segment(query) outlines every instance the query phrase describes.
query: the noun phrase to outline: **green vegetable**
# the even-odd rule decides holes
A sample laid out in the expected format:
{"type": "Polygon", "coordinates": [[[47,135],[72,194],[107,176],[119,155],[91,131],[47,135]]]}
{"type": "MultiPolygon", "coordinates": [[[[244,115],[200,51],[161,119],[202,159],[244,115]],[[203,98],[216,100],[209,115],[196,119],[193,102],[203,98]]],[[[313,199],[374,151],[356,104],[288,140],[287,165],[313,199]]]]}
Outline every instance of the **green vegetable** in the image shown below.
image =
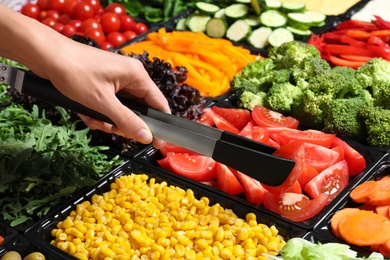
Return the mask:
{"type": "Polygon", "coordinates": [[[71,197],[76,192],[85,187],[93,185],[106,173],[112,170],[116,166],[124,163],[116,156],[110,159],[104,152],[109,147],[101,146],[89,146],[90,139],[87,135],[89,129],[77,129],[77,122],[70,122],[68,113],[62,108],[56,108],[62,117],[58,125],[52,125],[48,119],[39,116],[38,106],[34,106],[31,114],[19,105],[13,104],[0,110],[0,211],[4,219],[10,222],[12,226],[17,226],[23,223],[38,219],[46,215],[52,207],[71,197]]]}
{"type": "Polygon", "coordinates": [[[358,256],[357,252],[351,249],[348,245],[335,242],[323,243],[324,244],[319,243],[315,244],[308,241],[302,238],[290,238],[287,242],[281,251],[279,256],[266,255],[269,259],[280,260],[296,260],[300,259],[311,260],[321,260],[325,259],[340,260],[356,260],[360,259],[373,260],[382,260],[384,259],[383,255],[374,252],[368,257],[362,258],[358,256]]]}

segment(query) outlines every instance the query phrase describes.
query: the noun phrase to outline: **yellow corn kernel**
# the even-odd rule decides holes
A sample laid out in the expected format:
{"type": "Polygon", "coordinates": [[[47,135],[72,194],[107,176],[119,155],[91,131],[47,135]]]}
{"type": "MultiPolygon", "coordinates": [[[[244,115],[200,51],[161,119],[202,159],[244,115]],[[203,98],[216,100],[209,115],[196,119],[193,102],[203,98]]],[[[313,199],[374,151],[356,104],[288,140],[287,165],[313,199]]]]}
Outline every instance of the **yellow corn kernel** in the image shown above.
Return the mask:
{"type": "Polygon", "coordinates": [[[242,245],[234,245],[233,248],[233,255],[237,257],[243,257],[245,254],[245,250],[240,246],[242,245]]]}
{"type": "Polygon", "coordinates": [[[88,257],[83,254],[79,252],[78,252],[72,256],[76,257],[77,259],[84,260],[88,260],[88,257]]]}
{"type": "Polygon", "coordinates": [[[73,235],[75,237],[82,239],[84,238],[84,234],[75,228],[74,227],[70,227],[72,228],[69,228],[69,234],[73,235]]]}
{"type": "Polygon", "coordinates": [[[68,215],[62,223],[62,228],[66,229],[72,227],[73,225],[73,221],[71,217],[69,216],[68,215]]]}
{"type": "Polygon", "coordinates": [[[231,247],[225,247],[227,248],[223,248],[220,255],[222,258],[223,259],[230,259],[233,255],[233,251],[231,247]]]}
{"type": "Polygon", "coordinates": [[[218,241],[222,241],[225,237],[225,232],[223,228],[221,227],[219,227],[217,232],[215,236],[215,240],[218,241]]]}

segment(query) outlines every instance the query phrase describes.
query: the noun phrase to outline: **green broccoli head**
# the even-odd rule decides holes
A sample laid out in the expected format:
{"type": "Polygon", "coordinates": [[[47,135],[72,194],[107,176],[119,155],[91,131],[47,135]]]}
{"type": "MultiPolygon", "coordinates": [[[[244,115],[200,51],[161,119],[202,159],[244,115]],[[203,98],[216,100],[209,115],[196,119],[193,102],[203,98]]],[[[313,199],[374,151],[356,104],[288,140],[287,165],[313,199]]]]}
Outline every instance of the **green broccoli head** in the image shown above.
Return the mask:
{"type": "Polygon", "coordinates": [[[300,79],[308,80],[309,79],[316,76],[330,73],[331,69],[331,67],[327,61],[317,57],[310,56],[305,58],[298,64],[297,64],[290,68],[291,73],[294,80],[297,81],[300,79]]]}
{"type": "Polygon", "coordinates": [[[275,67],[274,63],[269,59],[261,59],[250,63],[246,66],[234,76],[230,84],[232,90],[236,90],[240,89],[247,90],[251,92],[255,93],[259,91],[267,91],[271,83],[272,78],[270,74],[275,67]]]}
{"type": "Polygon", "coordinates": [[[239,102],[239,106],[245,108],[252,110],[254,106],[258,105],[263,106],[264,106],[265,101],[267,93],[265,92],[258,92],[254,93],[246,90],[240,94],[238,104],[239,102]]]}
{"type": "Polygon", "coordinates": [[[356,77],[363,87],[364,88],[369,89],[374,99],[376,106],[380,106],[389,110],[390,106],[389,102],[390,94],[390,62],[387,61],[381,58],[373,58],[363,65],[359,67],[356,71],[356,77]]]}
{"type": "Polygon", "coordinates": [[[348,98],[334,99],[330,102],[327,111],[326,116],[324,120],[324,126],[323,131],[331,133],[335,133],[342,137],[348,138],[352,138],[356,140],[361,141],[365,140],[367,136],[365,125],[360,115],[360,110],[364,107],[371,106],[373,105],[373,101],[370,93],[366,90],[361,93],[360,96],[348,98]]]}
{"type": "Polygon", "coordinates": [[[359,115],[363,118],[364,124],[367,130],[367,141],[370,146],[375,146],[382,147],[390,145],[390,109],[385,109],[381,107],[377,106],[366,106],[361,109],[359,115]]]}
{"type": "Polygon", "coordinates": [[[312,45],[304,42],[296,41],[290,41],[292,42],[287,42],[277,47],[271,49],[268,54],[268,58],[272,59],[278,69],[285,68],[290,68],[300,63],[305,59],[311,57],[317,58],[321,58],[321,55],[318,49],[312,45]]]}
{"type": "Polygon", "coordinates": [[[294,103],[299,103],[302,98],[303,93],[302,89],[288,82],[283,82],[285,83],[274,84],[269,90],[267,94],[265,102],[265,106],[275,111],[282,113],[291,113],[291,108],[294,103]]]}
{"type": "MultiPolygon", "coordinates": [[[[364,89],[360,82],[358,80],[356,76],[356,70],[346,66],[337,66],[332,68],[332,73],[337,76],[336,77],[335,84],[339,85],[339,92],[336,94],[337,98],[341,98],[356,97],[361,95],[364,89]]],[[[363,96],[369,93],[364,92],[363,96]]]]}

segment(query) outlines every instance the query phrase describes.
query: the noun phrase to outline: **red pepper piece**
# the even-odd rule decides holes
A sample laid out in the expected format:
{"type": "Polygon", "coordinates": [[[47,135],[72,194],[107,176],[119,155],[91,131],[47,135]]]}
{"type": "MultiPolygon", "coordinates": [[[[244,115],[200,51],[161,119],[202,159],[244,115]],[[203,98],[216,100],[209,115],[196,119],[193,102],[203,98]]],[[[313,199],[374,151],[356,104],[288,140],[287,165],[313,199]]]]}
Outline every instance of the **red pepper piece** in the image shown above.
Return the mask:
{"type": "Polygon", "coordinates": [[[355,39],[361,40],[365,40],[369,38],[370,37],[370,33],[366,31],[360,30],[348,30],[346,33],[346,35],[355,39]]]}
{"type": "Polygon", "coordinates": [[[373,57],[362,56],[358,55],[342,54],[340,54],[340,58],[347,60],[354,61],[361,61],[366,62],[373,58],[373,57]]]}
{"type": "Polygon", "coordinates": [[[334,56],[330,56],[330,61],[333,65],[340,66],[346,66],[350,67],[354,69],[356,69],[362,65],[365,64],[365,61],[355,61],[347,60],[334,56]]]}
{"type": "Polygon", "coordinates": [[[355,29],[361,29],[365,31],[377,30],[378,28],[375,23],[370,22],[355,20],[347,20],[340,23],[336,26],[335,30],[339,30],[348,29],[346,30],[355,29]]]}
{"type": "Polygon", "coordinates": [[[368,44],[364,41],[358,40],[353,38],[346,35],[342,35],[344,36],[340,37],[340,42],[343,43],[350,44],[348,45],[359,47],[364,47],[368,44]]]}
{"type": "Polygon", "coordinates": [[[376,52],[372,50],[364,48],[352,46],[337,44],[329,44],[324,47],[325,51],[330,53],[333,54],[342,54],[359,55],[369,57],[374,57],[376,56],[376,52]]]}
{"type": "Polygon", "coordinates": [[[379,29],[386,30],[390,30],[390,22],[386,21],[382,18],[380,16],[374,15],[375,19],[376,18],[373,22],[379,29]]]}

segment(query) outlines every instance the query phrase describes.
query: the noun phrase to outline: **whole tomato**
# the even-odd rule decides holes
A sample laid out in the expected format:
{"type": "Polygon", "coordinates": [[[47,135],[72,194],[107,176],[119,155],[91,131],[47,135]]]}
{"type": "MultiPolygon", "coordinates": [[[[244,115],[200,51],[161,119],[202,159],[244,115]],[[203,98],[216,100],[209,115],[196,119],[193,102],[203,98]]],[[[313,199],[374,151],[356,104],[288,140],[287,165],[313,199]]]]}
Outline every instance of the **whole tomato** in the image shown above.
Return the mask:
{"type": "Polygon", "coordinates": [[[101,30],[92,28],[88,28],[84,33],[84,36],[87,37],[91,38],[91,39],[95,40],[98,45],[101,46],[106,39],[105,35],[101,30]]]}
{"type": "Polygon", "coordinates": [[[136,23],[133,17],[128,15],[124,15],[120,16],[120,21],[121,25],[120,30],[123,32],[131,30],[133,30],[136,24],[136,23]]]}
{"type": "Polygon", "coordinates": [[[115,32],[119,31],[121,25],[120,20],[117,14],[112,12],[105,12],[101,17],[100,21],[102,29],[105,33],[115,32]]]}
{"type": "Polygon", "coordinates": [[[46,16],[46,18],[53,18],[57,20],[59,19],[60,15],[60,13],[58,11],[54,10],[48,10],[46,16]]]}
{"type": "Polygon", "coordinates": [[[79,30],[83,32],[85,32],[89,29],[96,29],[102,31],[102,27],[101,25],[96,19],[92,18],[89,18],[83,21],[79,30]]]}
{"type": "Polygon", "coordinates": [[[61,13],[62,13],[65,2],[65,0],[48,0],[47,10],[55,10],[61,13]]]}
{"type": "Polygon", "coordinates": [[[104,42],[100,45],[101,49],[106,50],[113,48],[113,44],[107,41],[104,42]]]}
{"type": "Polygon", "coordinates": [[[122,44],[126,42],[126,39],[122,33],[118,32],[112,32],[108,34],[107,33],[106,40],[111,43],[112,43],[114,48],[115,48],[122,44]]]}
{"type": "Polygon", "coordinates": [[[106,6],[104,11],[107,12],[113,12],[117,14],[118,16],[127,15],[126,10],[124,6],[118,3],[112,3],[106,6]]]}
{"type": "Polygon", "coordinates": [[[42,23],[45,24],[45,25],[51,27],[52,29],[57,22],[56,19],[52,18],[46,18],[42,20],[42,23]]]}
{"type": "Polygon", "coordinates": [[[80,27],[81,29],[82,22],[81,20],[73,19],[75,20],[71,20],[68,24],[73,25],[76,29],[76,31],[79,31],[80,27]]]}
{"type": "Polygon", "coordinates": [[[147,25],[141,22],[137,22],[135,25],[133,30],[139,35],[140,34],[146,33],[148,30],[148,29],[147,25]]]}
{"type": "Polygon", "coordinates": [[[21,12],[22,14],[34,19],[36,19],[38,20],[40,12],[40,9],[38,5],[37,4],[27,3],[22,7],[21,12]]]}
{"type": "Polygon", "coordinates": [[[53,25],[53,26],[52,28],[58,32],[62,33],[64,26],[64,24],[57,22],[53,25]]]}
{"type": "Polygon", "coordinates": [[[94,10],[92,6],[88,3],[84,2],[79,2],[74,6],[73,13],[73,18],[79,20],[83,21],[89,18],[93,18],[94,16],[94,10]]]}
{"type": "Polygon", "coordinates": [[[73,12],[75,5],[79,2],[81,1],[79,0],[66,0],[66,1],[63,7],[63,14],[66,14],[71,17],[73,16],[73,12]]]}
{"type": "Polygon", "coordinates": [[[61,14],[58,19],[57,21],[65,25],[66,24],[68,24],[71,20],[70,16],[66,14],[61,14]]]}
{"type": "Polygon", "coordinates": [[[38,0],[37,3],[36,3],[41,11],[46,10],[48,5],[48,0],[38,0]]]}
{"type": "Polygon", "coordinates": [[[124,32],[123,33],[124,37],[125,35],[126,40],[130,40],[134,39],[137,35],[138,34],[133,31],[129,30],[124,32]]]}
{"type": "Polygon", "coordinates": [[[70,37],[77,32],[77,30],[75,26],[71,24],[66,24],[63,29],[61,33],[66,36],[69,37],[70,37]]]}
{"type": "Polygon", "coordinates": [[[100,9],[102,8],[101,4],[99,0],[82,0],[82,1],[87,3],[91,5],[93,7],[95,15],[96,14],[98,14],[100,9]]]}

